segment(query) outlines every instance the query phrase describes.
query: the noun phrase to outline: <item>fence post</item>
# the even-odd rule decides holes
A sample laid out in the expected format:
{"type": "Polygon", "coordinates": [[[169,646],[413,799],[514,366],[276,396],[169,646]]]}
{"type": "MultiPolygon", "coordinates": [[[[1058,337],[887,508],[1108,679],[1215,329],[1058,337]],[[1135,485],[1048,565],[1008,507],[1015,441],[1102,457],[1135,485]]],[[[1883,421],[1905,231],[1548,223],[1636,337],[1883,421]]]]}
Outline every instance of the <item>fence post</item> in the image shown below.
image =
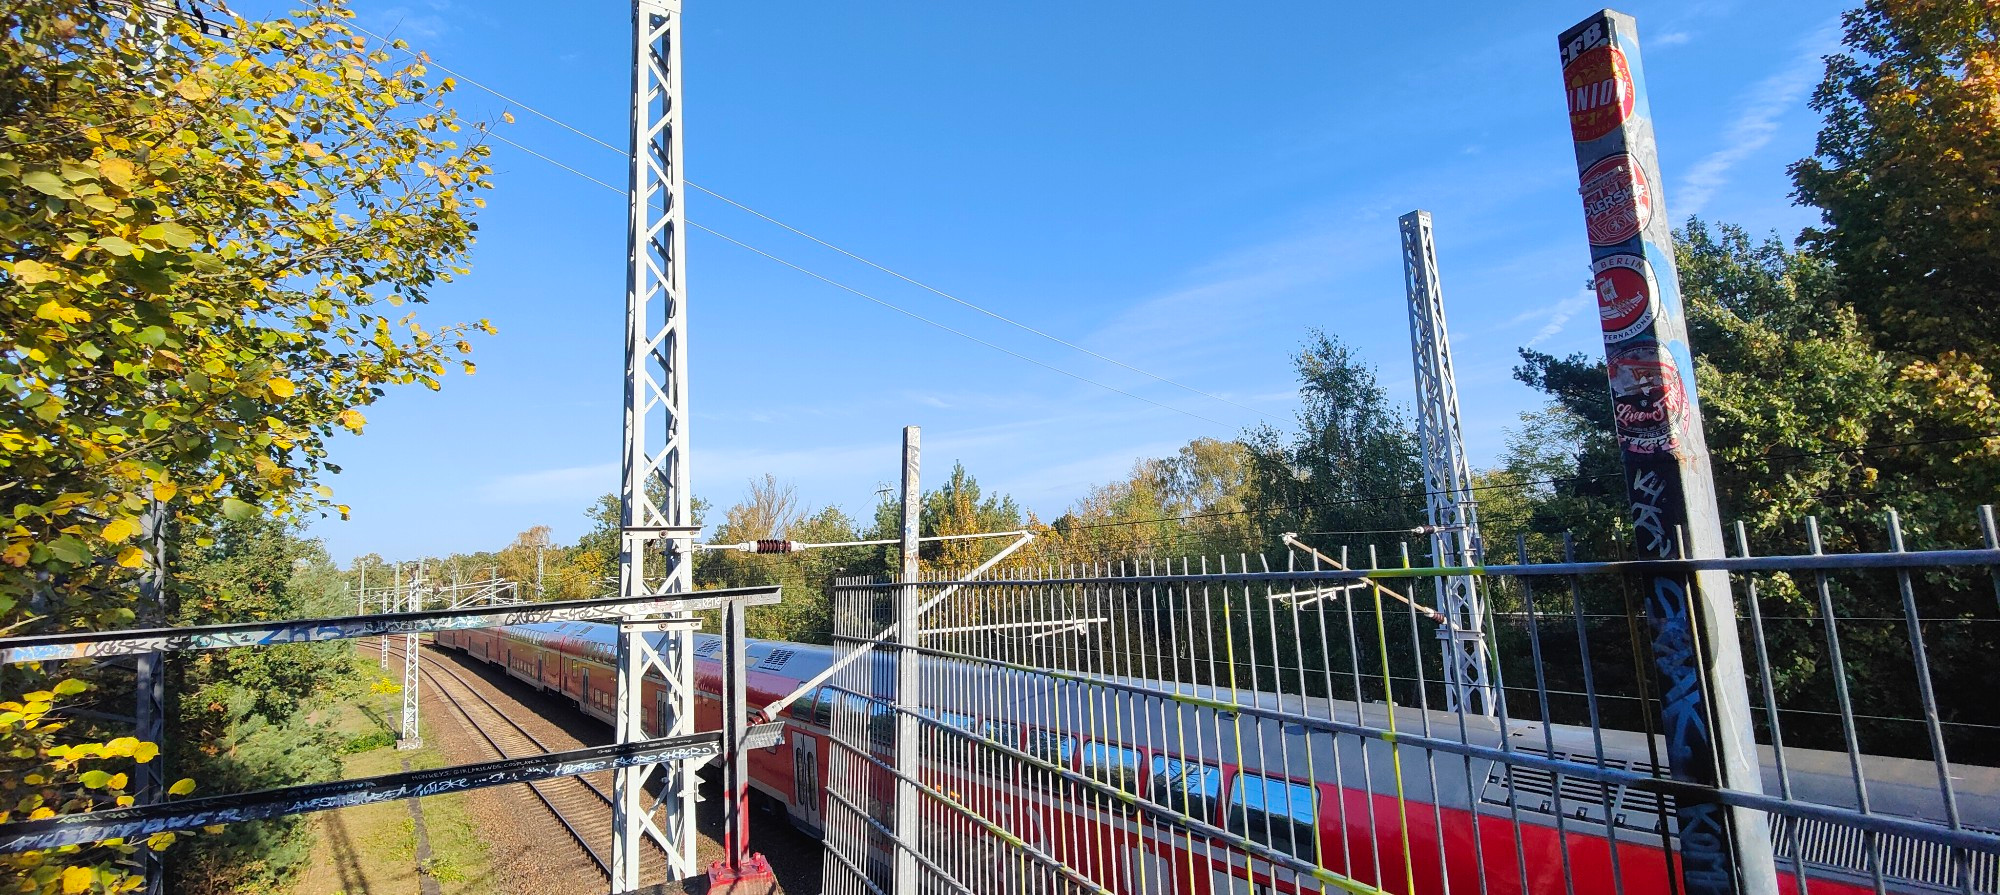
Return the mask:
{"type": "MultiPolygon", "coordinates": [[[[895,705],[900,709],[915,710],[919,707],[917,655],[907,648],[918,645],[918,604],[920,480],[919,476],[920,428],[913,425],[904,428],[900,540],[901,558],[896,603],[897,637],[895,705]]],[[[915,850],[918,833],[917,790],[911,780],[919,776],[918,724],[914,715],[898,710],[895,723],[894,769],[902,775],[895,782],[893,805],[894,854],[893,859],[894,876],[891,891],[897,895],[913,895],[917,892],[915,850]]]]}
{"type": "MultiPolygon", "coordinates": [[[[1634,19],[1605,9],[1560,34],[1559,45],[1614,407],[1614,426],[1623,456],[1636,555],[1655,560],[1722,557],[1723,539],[1685,323],[1634,19]]],[[[1662,695],[1660,704],[1671,774],[1677,780],[1747,792],[1763,789],[1728,575],[1726,571],[1647,573],[1641,583],[1662,695]]],[[[1688,895],[1775,894],[1777,883],[1768,819],[1762,812],[1682,795],[1676,801],[1681,877],[1688,895]]]]}
{"type": "MultiPolygon", "coordinates": [[[[163,793],[167,718],[165,652],[151,651],[135,657],[135,739],[157,745],[162,751],[155,761],[137,763],[133,772],[131,794],[139,806],[158,803],[163,793]]],[[[171,626],[166,559],[166,504],[149,493],[149,506],[142,518],[141,542],[149,554],[138,582],[143,624],[171,626]]],[[[164,856],[150,848],[140,848],[143,877],[142,895],[160,895],[164,890],[164,856]]]]}

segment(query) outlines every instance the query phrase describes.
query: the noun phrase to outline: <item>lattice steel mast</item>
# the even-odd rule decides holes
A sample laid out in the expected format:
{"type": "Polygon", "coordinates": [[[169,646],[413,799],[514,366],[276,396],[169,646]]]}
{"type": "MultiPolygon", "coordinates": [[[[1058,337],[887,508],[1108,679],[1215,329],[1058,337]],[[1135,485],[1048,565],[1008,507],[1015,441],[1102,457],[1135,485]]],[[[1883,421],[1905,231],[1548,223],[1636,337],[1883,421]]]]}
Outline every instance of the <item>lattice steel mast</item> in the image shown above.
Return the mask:
{"type": "MultiPolygon", "coordinates": [[[[397,749],[414,749],[422,747],[419,716],[420,706],[419,696],[420,678],[419,651],[420,645],[417,633],[411,630],[403,635],[404,669],[402,679],[402,709],[400,735],[397,744],[397,749]]],[[[429,584],[420,561],[418,571],[412,578],[407,589],[395,595],[398,602],[397,610],[407,612],[421,612],[425,607],[423,597],[429,584]]]]}
{"type": "MultiPolygon", "coordinates": [[[[1457,389],[1447,334],[1430,214],[1418,209],[1399,218],[1409,307],[1417,399],[1417,426],[1435,565],[1462,568],[1480,563],[1482,550],[1469,468],[1462,444],[1457,389]]],[[[1489,684],[1487,645],[1483,629],[1484,605],[1478,579],[1468,574],[1434,578],[1437,608],[1447,619],[1437,632],[1441,642],[1448,707],[1491,716],[1495,711],[1496,690],[1489,684]]]]}
{"type": "MultiPolygon", "coordinates": [[[[691,591],[693,527],[687,451],[685,303],[680,2],[676,0],[637,0],[635,7],[631,105],[624,448],[622,464],[620,593],[628,596],[691,591]]],[[[624,892],[640,888],[642,841],[652,837],[667,854],[671,879],[695,875],[695,779],[692,768],[671,763],[622,768],[615,777],[611,891],[624,892]],[[658,803],[648,806],[646,784],[657,776],[664,778],[658,803]],[[653,812],[662,806],[666,815],[656,824],[653,812]]],[[[622,623],[617,647],[623,681],[616,699],[616,732],[619,743],[648,739],[639,683],[649,671],[665,681],[666,691],[658,707],[656,736],[674,736],[694,733],[692,632],[697,620],[685,612],[663,622],[622,623]]]]}

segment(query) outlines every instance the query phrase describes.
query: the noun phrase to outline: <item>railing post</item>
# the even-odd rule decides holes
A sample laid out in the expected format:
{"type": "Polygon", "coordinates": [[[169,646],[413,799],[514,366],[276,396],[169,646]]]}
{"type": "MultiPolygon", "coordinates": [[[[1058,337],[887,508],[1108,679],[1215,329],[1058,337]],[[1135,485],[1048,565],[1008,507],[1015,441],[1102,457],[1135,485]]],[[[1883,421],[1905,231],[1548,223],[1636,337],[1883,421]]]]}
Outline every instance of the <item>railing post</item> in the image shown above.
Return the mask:
{"type": "MultiPolygon", "coordinates": [[[[131,794],[138,805],[157,804],[164,791],[166,712],[165,652],[151,651],[135,657],[135,739],[157,745],[162,751],[153,761],[136,763],[132,776],[131,794]]],[[[165,505],[149,494],[149,507],[142,519],[141,540],[149,554],[139,581],[141,611],[146,613],[145,623],[164,625],[172,623],[168,610],[165,525],[167,517],[165,505]]],[[[144,895],[160,895],[164,890],[164,863],[162,854],[150,848],[140,848],[144,884],[139,891],[144,895]]]]}
{"type": "Polygon", "coordinates": [[[910,780],[919,777],[918,723],[912,712],[919,707],[917,655],[907,648],[918,645],[919,518],[921,499],[919,469],[920,427],[910,426],[904,429],[901,509],[899,586],[896,596],[897,643],[895,705],[911,711],[896,711],[893,767],[904,776],[895,781],[893,805],[893,828],[895,837],[892,892],[896,895],[914,895],[917,891],[915,850],[918,833],[918,791],[910,780]]]}
{"type": "MultiPolygon", "coordinates": [[[[1649,105],[1645,93],[1634,18],[1605,9],[1561,34],[1559,45],[1612,394],[1616,435],[1623,455],[1635,549],[1645,559],[1722,558],[1722,530],[1689,349],[1649,105]]],[[[1641,583],[1663,695],[1660,703],[1671,775],[1677,780],[1745,792],[1763,791],[1729,576],[1724,571],[1647,573],[1641,583]]],[[[1768,818],[1758,810],[1727,807],[1711,799],[1681,796],[1676,800],[1680,874],[1688,895],[1775,894],[1777,882],[1768,818]]]]}
{"type": "Polygon", "coordinates": [[[749,665],[746,653],[745,606],[733,600],[723,608],[722,748],[724,785],[723,822],[724,858],[708,867],[709,895],[761,895],[775,891],[775,877],[765,857],[750,851],[749,833],[750,787],[748,736],[747,673],[749,665]]]}

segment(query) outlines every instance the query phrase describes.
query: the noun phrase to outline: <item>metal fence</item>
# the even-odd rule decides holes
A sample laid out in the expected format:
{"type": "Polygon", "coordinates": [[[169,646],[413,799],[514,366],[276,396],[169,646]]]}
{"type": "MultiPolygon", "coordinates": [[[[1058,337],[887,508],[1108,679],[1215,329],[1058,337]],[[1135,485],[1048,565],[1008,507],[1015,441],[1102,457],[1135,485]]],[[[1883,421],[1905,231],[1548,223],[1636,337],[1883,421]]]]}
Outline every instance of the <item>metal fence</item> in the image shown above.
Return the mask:
{"type": "Polygon", "coordinates": [[[1527,562],[1439,570],[1352,556],[1353,570],[1331,569],[1303,552],[1008,572],[993,580],[919,582],[915,603],[933,601],[911,639],[891,629],[905,585],[850,578],[834,592],[835,645],[863,655],[834,677],[826,823],[826,892],[1563,893],[1683,891],[1677,804],[1710,802],[1766,820],[1778,873],[1745,881],[1751,892],[2000,892],[2000,668],[2000,550],[1989,511],[1982,520],[1983,546],[1906,553],[1893,518],[1877,553],[1810,554],[1751,557],[1739,527],[1735,558],[1672,562],[1527,562]],[[1751,711],[1764,786],[1728,789],[1675,779],[1665,757],[1654,649],[1633,582],[1668,569],[1725,571],[1733,587],[1751,711]],[[1493,717],[1446,708],[1427,578],[1477,574],[1487,588],[1492,681],[1502,694],[1493,717]],[[898,654],[917,663],[915,691],[897,689],[898,654]],[[899,736],[914,736],[916,761],[896,762],[899,736]],[[914,800],[915,823],[897,823],[897,799],[914,800]]]}
{"type": "MultiPolygon", "coordinates": [[[[139,841],[154,833],[336,809],[343,807],[607,771],[622,772],[721,760],[727,784],[725,854],[719,864],[734,873],[761,859],[747,853],[747,779],[750,751],[779,745],[783,723],[751,724],[746,714],[743,615],[746,607],[779,603],[779,588],[772,586],[602,597],[596,599],[476,606],[349,616],[103,632],[87,631],[0,639],[0,665],[154,656],[171,651],[229,649],[403,635],[412,658],[417,634],[560,621],[601,621],[616,625],[616,738],[612,745],[370,777],[209,796],[0,823],[0,855],[112,840],[139,841]],[[664,628],[688,629],[699,621],[692,613],[719,609],[724,622],[721,729],[694,733],[692,693],[674,710],[689,721],[687,731],[651,738],[642,727],[644,685],[658,652],[674,647],[664,628]]],[[[614,806],[613,851],[641,854],[641,837],[653,839],[667,855],[672,878],[693,876],[692,859],[675,864],[672,846],[694,841],[693,814],[672,815],[657,824],[640,791],[632,791],[614,806]]],[[[613,874],[611,892],[637,891],[613,874]]]]}

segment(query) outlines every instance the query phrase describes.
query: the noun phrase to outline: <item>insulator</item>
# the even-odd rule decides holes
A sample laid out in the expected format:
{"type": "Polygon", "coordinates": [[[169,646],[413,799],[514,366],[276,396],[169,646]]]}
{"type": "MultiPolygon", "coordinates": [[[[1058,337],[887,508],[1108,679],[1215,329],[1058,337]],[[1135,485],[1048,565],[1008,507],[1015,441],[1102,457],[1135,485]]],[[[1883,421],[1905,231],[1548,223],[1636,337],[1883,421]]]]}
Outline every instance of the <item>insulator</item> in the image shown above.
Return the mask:
{"type": "Polygon", "coordinates": [[[795,545],[793,541],[778,539],[760,539],[755,542],[754,552],[760,554],[780,554],[793,552],[795,545]]]}

